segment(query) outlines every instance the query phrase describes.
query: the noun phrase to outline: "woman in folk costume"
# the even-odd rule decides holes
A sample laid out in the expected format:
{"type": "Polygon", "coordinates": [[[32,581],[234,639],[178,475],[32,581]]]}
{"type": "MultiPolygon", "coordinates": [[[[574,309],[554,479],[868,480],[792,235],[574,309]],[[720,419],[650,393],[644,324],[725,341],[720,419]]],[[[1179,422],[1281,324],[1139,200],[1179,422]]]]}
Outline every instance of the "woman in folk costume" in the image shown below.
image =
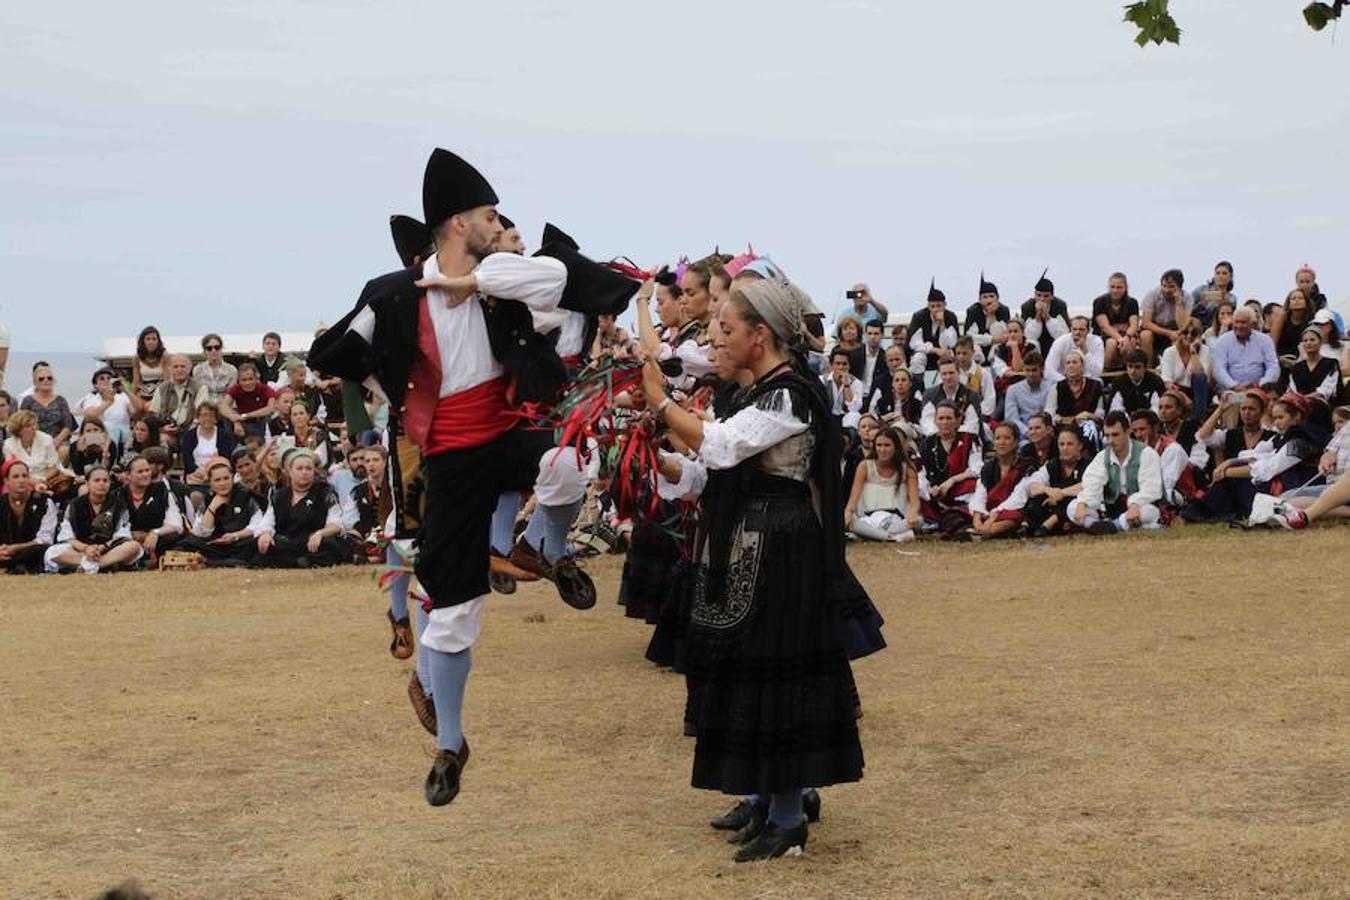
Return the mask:
{"type": "Polygon", "coordinates": [[[425,516],[418,537],[417,576],[433,607],[419,641],[428,657],[437,723],[437,754],[425,784],[426,800],[436,807],[451,802],[459,792],[461,772],[470,754],[460,724],[462,703],[489,584],[490,521],[500,493],[536,486],[540,533],[515,548],[557,586],[564,601],[579,609],[595,605],[594,585],[567,553],[567,533],[585,492],[584,473],[576,460],[551,466],[543,479],[539,460],[553,448],[551,434],[521,427],[513,404],[525,401],[552,401],[565,380],[565,369],[551,346],[534,330],[531,313],[563,306],[585,312],[589,304],[637,289],[631,280],[605,270],[575,252],[546,247],[547,255],[530,258],[494,251],[501,233],[496,194],[478,170],[456,155],[437,148],[428,160],[423,183],[423,207],[436,252],[420,264],[369,281],[352,311],[316,341],[310,352],[313,365],[322,371],[361,382],[383,394],[405,435],[421,450],[426,484],[425,516]]]}
{"type": "Polygon", "coordinates": [[[767,810],[735,857],[737,861],[763,860],[803,849],[808,828],[802,805],[803,788],[856,781],[862,778],[863,757],[855,720],[855,691],[849,660],[848,626],[840,628],[841,608],[865,596],[844,563],[842,530],[837,523],[841,440],[817,383],[788,349],[801,333],[800,301],[784,286],[765,280],[734,288],[720,313],[726,357],[737,367],[747,369],[755,376],[724,421],[710,422],[666,398],[664,377],[652,361],[643,374],[647,404],[696,455],[696,459],[663,458],[662,476],[695,492],[701,480],[704,515],[696,545],[688,664],[700,687],[692,784],[697,787],[768,799],[767,810]]]}
{"type": "Polygon", "coordinates": [[[976,487],[981,469],[980,446],[974,434],[957,430],[958,404],[946,399],[937,402],[934,416],[937,432],[924,437],[919,443],[920,479],[920,493],[925,520],[939,526],[945,535],[954,535],[969,524],[968,502],[976,487]]]}

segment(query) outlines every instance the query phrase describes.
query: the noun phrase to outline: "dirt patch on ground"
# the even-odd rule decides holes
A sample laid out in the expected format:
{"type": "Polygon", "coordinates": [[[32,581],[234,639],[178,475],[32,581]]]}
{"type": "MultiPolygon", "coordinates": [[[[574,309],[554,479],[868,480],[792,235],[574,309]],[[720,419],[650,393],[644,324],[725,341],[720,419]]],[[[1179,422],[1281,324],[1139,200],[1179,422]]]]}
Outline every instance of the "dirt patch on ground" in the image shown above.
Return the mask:
{"type": "Polygon", "coordinates": [[[0,895],[84,898],[132,876],[156,897],[458,897],[1345,896],[1350,879],[1350,730],[1347,726],[1350,528],[1252,535],[1196,527],[1181,534],[968,546],[851,547],[850,557],[887,618],[890,649],[857,665],[867,769],[863,783],[826,791],[823,816],[802,859],[739,868],[706,821],[727,799],[687,787],[692,744],[680,735],[683,681],[642,661],[648,630],[614,606],[620,561],[592,563],[603,602],[588,614],[569,610],[543,585],[492,600],[476,655],[465,728],[475,747],[461,795],[450,808],[429,809],[420,794],[433,743],[417,725],[403,693],[412,666],[390,658],[382,602],[367,571],[0,578],[0,895]]]}

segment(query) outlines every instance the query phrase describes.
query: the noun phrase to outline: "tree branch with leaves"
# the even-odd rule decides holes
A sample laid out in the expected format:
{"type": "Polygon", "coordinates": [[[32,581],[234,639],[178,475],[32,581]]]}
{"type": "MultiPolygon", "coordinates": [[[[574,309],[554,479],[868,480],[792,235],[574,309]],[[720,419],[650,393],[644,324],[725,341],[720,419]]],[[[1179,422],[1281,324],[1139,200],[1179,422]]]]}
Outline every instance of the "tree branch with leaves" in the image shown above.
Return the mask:
{"type": "MultiPolygon", "coordinates": [[[[1142,47],[1150,43],[1160,45],[1164,43],[1179,44],[1183,32],[1169,11],[1169,0],[1139,0],[1125,7],[1124,21],[1135,26],[1139,32],[1135,39],[1136,43],[1142,47]]],[[[1303,16],[1309,27],[1320,32],[1329,24],[1340,19],[1343,9],[1350,0],[1332,0],[1332,2],[1312,2],[1303,9],[1303,16]]]]}

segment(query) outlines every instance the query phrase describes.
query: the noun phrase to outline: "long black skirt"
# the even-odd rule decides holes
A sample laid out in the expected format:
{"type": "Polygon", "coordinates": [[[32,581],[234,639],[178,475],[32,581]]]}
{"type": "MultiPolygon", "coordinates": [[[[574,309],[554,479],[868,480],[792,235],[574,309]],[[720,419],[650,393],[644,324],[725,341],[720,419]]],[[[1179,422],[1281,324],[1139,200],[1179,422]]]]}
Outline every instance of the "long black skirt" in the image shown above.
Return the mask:
{"type": "Polygon", "coordinates": [[[734,562],[738,583],[754,583],[753,607],[730,641],[701,614],[706,603],[695,588],[694,615],[688,634],[690,678],[697,690],[692,711],[697,733],[692,785],[738,795],[771,793],[861,780],[864,763],[855,717],[856,692],[838,606],[826,596],[820,526],[807,500],[774,500],[758,519],[774,528],[788,522],[790,530],[760,532],[758,552],[734,562]]]}
{"type": "MultiPolygon", "coordinates": [[[[654,625],[659,621],[662,607],[668,593],[670,572],[681,556],[674,538],[653,522],[640,522],[633,530],[623,570],[618,601],[625,609],[626,617],[644,620],[648,624],[654,625]]],[[[663,518],[664,509],[657,515],[663,518]]]]}

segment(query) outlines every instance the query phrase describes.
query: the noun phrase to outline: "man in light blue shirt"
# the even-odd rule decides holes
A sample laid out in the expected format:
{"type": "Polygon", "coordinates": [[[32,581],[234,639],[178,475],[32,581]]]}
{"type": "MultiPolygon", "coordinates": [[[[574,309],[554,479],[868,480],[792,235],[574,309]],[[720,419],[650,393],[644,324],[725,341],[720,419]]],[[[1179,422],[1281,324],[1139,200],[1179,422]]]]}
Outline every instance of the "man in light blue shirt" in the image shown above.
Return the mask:
{"type": "Polygon", "coordinates": [[[1242,393],[1249,389],[1268,387],[1279,381],[1280,367],[1273,341],[1265,334],[1255,330],[1256,315],[1250,307],[1242,306],[1234,314],[1232,329],[1221,336],[1215,345],[1212,353],[1213,379],[1221,391],[1242,393]]]}
{"type": "Polygon", "coordinates": [[[866,284],[858,283],[853,288],[846,292],[851,305],[840,312],[836,317],[836,324],[850,316],[857,319],[864,326],[874,321],[884,326],[885,322],[889,315],[888,308],[873,298],[866,284]]]}
{"type": "Polygon", "coordinates": [[[1023,360],[1024,379],[1008,387],[1005,395],[1002,421],[1015,423],[1021,433],[1025,433],[1031,415],[1046,411],[1048,401],[1054,386],[1044,380],[1043,362],[1039,352],[1033,349],[1027,353],[1023,360]]]}

